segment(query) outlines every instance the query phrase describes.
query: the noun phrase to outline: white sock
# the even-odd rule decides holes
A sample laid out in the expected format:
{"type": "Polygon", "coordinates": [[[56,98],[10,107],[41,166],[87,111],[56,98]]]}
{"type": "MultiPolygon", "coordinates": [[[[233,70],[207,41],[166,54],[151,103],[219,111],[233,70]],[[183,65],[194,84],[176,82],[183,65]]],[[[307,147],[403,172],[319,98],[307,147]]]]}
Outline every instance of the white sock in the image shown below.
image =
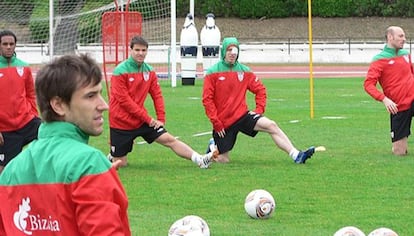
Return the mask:
{"type": "Polygon", "coordinates": [[[294,160],[296,159],[299,153],[299,151],[295,148],[294,148],[289,152],[289,156],[294,160]]]}
{"type": "Polygon", "coordinates": [[[199,159],[201,156],[199,153],[195,152],[193,152],[191,158],[192,161],[197,164],[199,163],[199,159]]]}

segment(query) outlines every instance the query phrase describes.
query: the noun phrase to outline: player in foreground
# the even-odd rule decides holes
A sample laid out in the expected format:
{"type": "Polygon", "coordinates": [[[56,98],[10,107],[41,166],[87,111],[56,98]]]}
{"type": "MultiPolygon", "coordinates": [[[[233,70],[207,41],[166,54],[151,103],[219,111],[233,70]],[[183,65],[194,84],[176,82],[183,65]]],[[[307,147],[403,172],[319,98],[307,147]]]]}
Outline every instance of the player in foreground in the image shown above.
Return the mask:
{"type": "Polygon", "coordinates": [[[259,131],[268,133],[279,148],[288,153],[295,163],[304,164],[313,154],[316,148],[312,147],[304,151],[300,151],[294,147],[289,139],[276,123],[263,115],[265,111],[266,101],[266,89],[262,83],[249,67],[238,62],[239,50],[239,41],[235,38],[232,37],[223,39],[221,51],[221,60],[208,69],[207,73],[204,80],[202,100],[206,113],[212,124],[213,128],[213,137],[215,145],[210,140],[209,150],[214,150],[216,145],[220,154],[214,160],[218,162],[226,163],[230,161],[229,156],[230,151],[233,149],[238,133],[241,132],[249,136],[254,137],[259,131]],[[256,106],[254,110],[249,110],[246,101],[246,96],[247,90],[255,94],[255,100],[256,106]]]}
{"type": "Polygon", "coordinates": [[[37,132],[41,121],[38,115],[34,87],[34,82],[31,70],[27,63],[17,58],[15,51],[17,38],[13,31],[5,30],[0,32],[0,174],[9,161],[13,159],[16,155],[22,151],[23,147],[37,137],[37,132]]]}
{"type": "Polygon", "coordinates": [[[108,106],[101,95],[102,89],[102,76],[100,68],[93,59],[85,55],[80,56],[70,55],[61,57],[46,65],[38,72],[35,82],[36,94],[40,112],[44,122],[40,125],[38,139],[33,142],[7,165],[0,177],[0,235],[88,235],[116,235],[120,236],[131,235],[128,219],[127,210],[128,203],[126,194],[115,169],[102,152],[88,145],[89,136],[99,136],[103,131],[103,112],[107,110],[108,106]]]}
{"type": "Polygon", "coordinates": [[[179,156],[192,161],[197,164],[200,168],[208,168],[212,162],[213,153],[211,152],[204,155],[199,154],[186,144],[177,139],[164,129],[165,121],[165,110],[163,97],[156,73],[150,65],[144,62],[148,51],[148,44],[146,40],[139,36],[134,36],[130,43],[130,57],[118,65],[114,70],[111,81],[109,115],[110,133],[110,139],[111,145],[109,158],[115,160],[122,160],[122,166],[127,166],[127,154],[132,151],[133,144],[136,137],[141,136],[148,143],[156,142],[168,147],[179,156]],[[152,98],[157,118],[151,117],[144,106],[145,99],[149,93],[152,98]]]}
{"type": "Polygon", "coordinates": [[[390,124],[392,147],[392,153],[395,155],[406,155],[408,152],[408,137],[410,134],[410,130],[413,114],[414,116],[414,71],[409,52],[403,48],[406,39],[405,34],[402,28],[397,26],[391,26],[386,29],[385,37],[386,39],[386,44],[381,52],[373,58],[367,73],[364,83],[364,88],[367,93],[376,100],[382,102],[390,115],[390,124]],[[377,83],[381,84],[382,92],[376,88],[377,83]]]}

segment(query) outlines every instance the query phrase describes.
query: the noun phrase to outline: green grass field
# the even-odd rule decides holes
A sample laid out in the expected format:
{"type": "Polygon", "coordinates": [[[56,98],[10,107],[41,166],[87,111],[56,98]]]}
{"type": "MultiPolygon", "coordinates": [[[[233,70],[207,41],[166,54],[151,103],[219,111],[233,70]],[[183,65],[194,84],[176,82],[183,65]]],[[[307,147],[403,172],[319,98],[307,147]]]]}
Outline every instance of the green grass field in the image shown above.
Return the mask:
{"type": "MultiPolygon", "coordinates": [[[[391,145],[389,137],[388,116],[382,104],[375,101],[365,93],[362,86],[363,78],[314,79],[314,118],[310,117],[309,81],[304,79],[290,79],[264,80],[268,93],[266,116],[276,121],[297,147],[303,149],[313,145],[326,147],[326,151],[317,153],[304,165],[294,164],[291,158],[275,146],[267,134],[261,132],[254,139],[240,134],[229,164],[213,164],[209,170],[200,169],[193,163],[180,158],[170,150],[158,144],[139,144],[143,139],[138,139],[133,151],[129,156],[129,167],[118,170],[129,198],[129,218],[133,235],[146,236],[166,236],[169,228],[174,221],[186,215],[197,215],[206,220],[213,236],[237,235],[330,236],[341,227],[351,225],[358,227],[367,234],[378,227],[389,227],[402,236],[414,235],[414,191],[414,159],[412,153],[405,157],[391,156],[391,145]],[[244,199],[252,189],[266,189],[275,197],[277,207],[273,216],[266,220],[255,220],[248,217],[244,210],[244,199]]],[[[179,86],[172,88],[163,82],[162,87],[166,105],[167,118],[166,127],[168,131],[200,152],[205,152],[210,135],[194,136],[211,130],[211,125],[206,116],[201,102],[202,80],[197,80],[195,86],[179,86]]],[[[108,154],[108,125],[104,134],[90,140],[92,145],[108,154]]],[[[249,104],[253,104],[251,94],[249,104]]]]}

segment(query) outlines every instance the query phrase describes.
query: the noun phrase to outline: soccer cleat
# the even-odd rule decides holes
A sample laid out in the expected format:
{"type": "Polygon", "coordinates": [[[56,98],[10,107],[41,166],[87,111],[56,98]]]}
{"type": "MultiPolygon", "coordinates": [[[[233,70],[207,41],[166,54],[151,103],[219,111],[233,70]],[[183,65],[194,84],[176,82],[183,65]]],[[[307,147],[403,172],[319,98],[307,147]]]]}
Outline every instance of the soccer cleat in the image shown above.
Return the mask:
{"type": "Polygon", "coordinates": [[[217,150],[216,146],[215,145],[214,139],[212,138],[210,138],[206,152],[207,153],[213,152],[213,151],[217,150]]]}
{"type": "Polygon", "coordinates": [[[213,156],[212,152],[210,152],[206,154],[200,156],[198,162],[198,166],[203,169],[207,169],[211,165],[213,160],[212,161],[212,156],[213,156]]]}
{"type": "Polygon", "coordinates": [[[306,151],[300,151],[298,155],[294,161],[295,163],[300,164],[305,164],[306,160],[311,158],[315,151],[315,147],[314,146],[310,146],[306,151]]]}
{"type": "Polygon", "coordinates": [[[198,162],[198,166],[203,169],[205,169],[209,168],[213,161],[213,160],[217,158],[218,154],[219,154],[217,150],[210,152],[206,154],[200,156],[198,162]]]}

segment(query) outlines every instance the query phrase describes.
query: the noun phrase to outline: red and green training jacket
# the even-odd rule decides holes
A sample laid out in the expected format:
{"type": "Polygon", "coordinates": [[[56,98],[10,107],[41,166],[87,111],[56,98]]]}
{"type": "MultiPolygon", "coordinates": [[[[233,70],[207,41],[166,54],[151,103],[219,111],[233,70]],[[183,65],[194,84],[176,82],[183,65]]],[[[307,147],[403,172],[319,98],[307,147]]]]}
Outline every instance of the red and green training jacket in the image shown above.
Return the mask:
{"type": "Polygon", "coordinates": [[[34,82],[31,70],[28,64],[19,59],[14,56],[9,61],[4,57],[0,55],[0,132],[13,131],[20,129],[36,116],[38,116],[34,87],[34,82]]]}
{"type": "Polygon", "coordinates": [[[56,235],[69,236],[88,235],[92,236],[103,235],[120,236],[131,235],[127,214],[128,203],[126,194],[115,169],[111,168],[111,164],[100,151],[88,145],[89,136],[71,123],[63,122],[42,123],[39,129],[38,140],[33,141],[28,147],[8,164],[0,176],[0,235],[18,236],[23,235],[41,236],[56,235]]]}
{"type": "Polygon", "coordinates": [[[154,70],[149,64],[145,63],[138,65],[131,56],[129,58],[118,65],[115,69],[111,78],[109,113],[109,117],[110,127],[123,130],[137,129],[144,123],[150,124],[152,118],[151,117],[144,106],[145,99],[149,93],[152,98],[157,118],[161,122],[165,123],[165,107],[161,89],[159,85],[157,76],[154,70]]]}
{"type": "Polygon", "coordinates": [[[398,105],[398,111],[404,111],[409,109],[414,100],[414,72],[411,60],[411,56],[407,50],[403,49],[396,50],[395,48],[391,48],[386,45],[380,53],[374,57],[371,63],[364,82],[364,90],[377,101],[382,101],[386,96],[398,105]],[[381,92],[376,86],[378,82],[383,90],[381,92]]]}
{"type": "Polygon", "coordinates": [[[249,111],[247,104],[246,97],[247,90],[251,92],[255,95],[255,107],[253,111],[259,114],[265,113],[266,99],[266,89],[259,78],[251,71],[249,67],[243,64],[239,63],[237,58],[236,63],[232,65],[228,63],[224,60],[227,48],[231,45],[235,45],[239,49],[239,43],[236,38],[231,37],[223,39],[221,51],[221,60],[209,68],[204,79],[202,100],[206,114],[210,120],[215,131],[219,131],[228,128],[249,111]]]}

